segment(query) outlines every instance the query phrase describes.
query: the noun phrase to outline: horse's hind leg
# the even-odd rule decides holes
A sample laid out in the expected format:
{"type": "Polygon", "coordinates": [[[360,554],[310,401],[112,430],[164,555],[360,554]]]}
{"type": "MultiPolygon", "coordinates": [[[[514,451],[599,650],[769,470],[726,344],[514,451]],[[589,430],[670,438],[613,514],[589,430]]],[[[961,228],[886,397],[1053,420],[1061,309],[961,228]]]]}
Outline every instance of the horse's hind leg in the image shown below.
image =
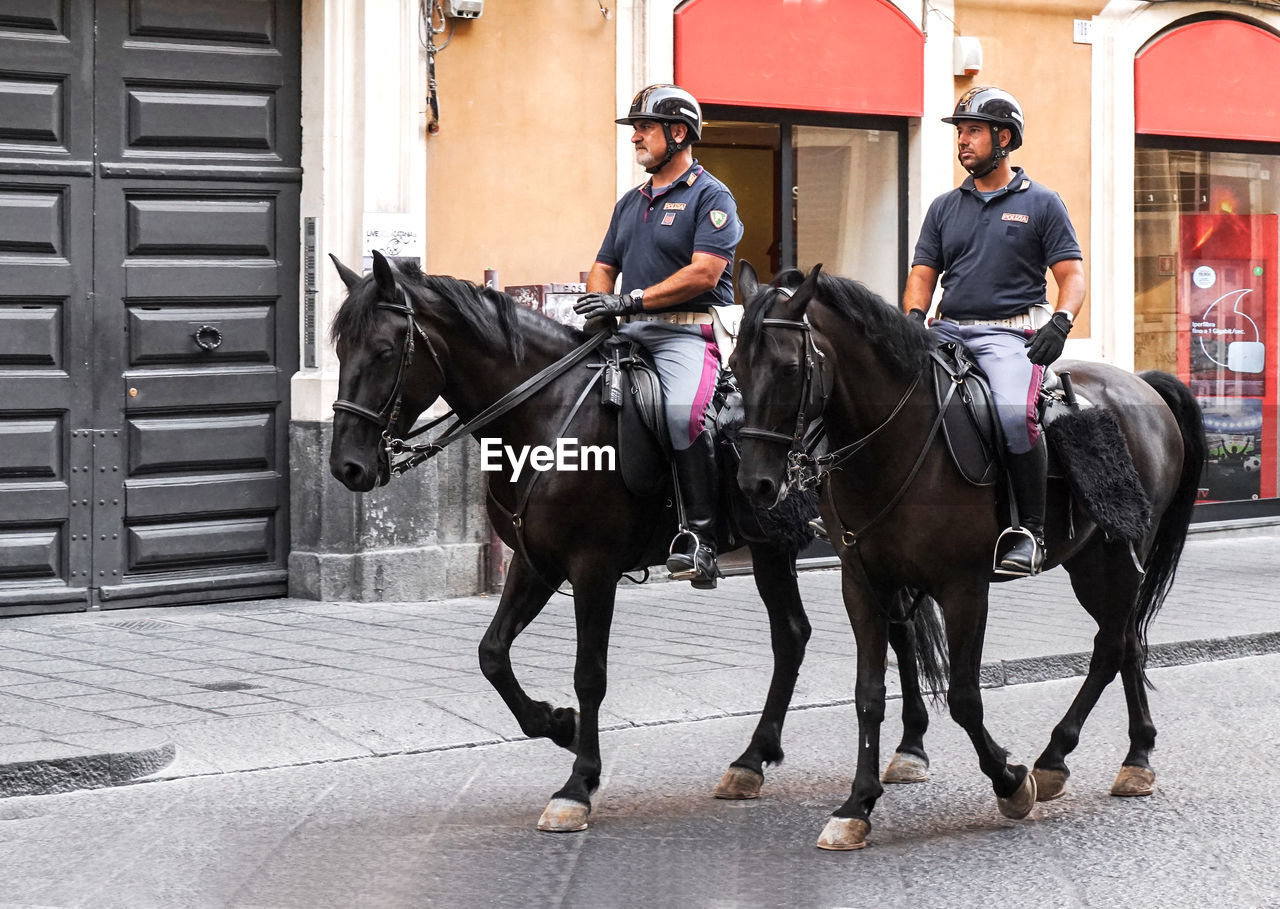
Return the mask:
{"type": "MultiPolygon", "coordinates": [[[[1100,537],[1096,543],[1074,558],[1067,566],[1077,598],[1098,624],[1089,668],[1085,679],[1068,710],[1053,730],[1048,745],[1034,763],[1039,800],[1044,801],[1056,798],[1063,794],[1069,773],[1065,758],[1077,747],[1082,726],[1103,692],[1128,660],[1126,654],[1132,622],[1132,615],[1140,577],[1125,546],[1118,543],[1106,543],[1100,537]]],[[[1130,697],[1131,732],[1134,724],[1134,706],[1130,697]]],[[[1144,724],[1151,725],[1148,715],[1144,724]]]]}
{"type": "Polygon", "coordinates": [[[516,637],[536,618],[553,594],[548,584],[556,582],[559,578],[540,579],[522,558],[513,558],[499,605],[479,645],[479,659],[481,670],[506,703],[524,733],[531,737],[546,737],[562,747],[573,750],[576,743],[577,716],[572,707],[553,708],[550,704],[530,698],[516,679],[510,659],[510,649],[516,637]]]}
{"type": "Polygon", "coordinates": [[[923,696],[917,664],[915,637],[910,626],[896,621],[888,626],[888,640],[897,657],[902,694],[902,738],[893,757],[883,773],[882,782],[892,784],[920,783],[928,781],[928,758],[924,748],[924,738],[929,722],[928,710],[923,696]]]}
{"type": "Polygon", "coordinates": [[[617,577],[595,569],[586,576],[573,574],[577,644],[574,683],[580,711],[579,736],[573,769],[565,785],[554,794],[538,822],[538,829],[553,832],[572,832],[586,829],[590,812],[590,797],[599,786],[602,766],[599,744],[599,709],[605,695],[607,679],[607,655],[616,589],[617,577]]]}
{"type": "Polygon", "coordinates": [[[803,605],[794,573],[794,553],[771,544],[751,543],[755,583],[768,613],[774,665],[767,697],[759,721],[746,750],[728,767],[715,792],[715,797],[725,799],[749,799],[758,797],[763,781],[763,768],[766,763],[780,763],[784,757],[781,742],[782,729],[811,630],[803,605]]]}
{"type": "Polygon", "coordinates": [[[1007,764],[1007,754],[992,738],[984,725],[984,713],[980,685],[980,667],[987,608],[986,576],[975,587],[954,590],[944,597],[940,595],[947,627],[951,674],[947,701],[952,718],[966,731],[976,751],[981,769],[991,780],[1001,814],[1012,819],[1022,819],[1033,809],[1036,798],[1036,781],[1025,766],[1007,764]]]}
{"type": "Polygon", "coordinates": [[[1128,707],[1130,747],[1110,793],[1117,796],[1145,796],[1154,793],[1155,774],[1149,763],[1149,755],[1155,744],[1156,731],[1149,709],[1144,671],[1145,654],[1136,625],[1131,623],[1127,631],[1125,654],[1121,672],[1128,707]]]}

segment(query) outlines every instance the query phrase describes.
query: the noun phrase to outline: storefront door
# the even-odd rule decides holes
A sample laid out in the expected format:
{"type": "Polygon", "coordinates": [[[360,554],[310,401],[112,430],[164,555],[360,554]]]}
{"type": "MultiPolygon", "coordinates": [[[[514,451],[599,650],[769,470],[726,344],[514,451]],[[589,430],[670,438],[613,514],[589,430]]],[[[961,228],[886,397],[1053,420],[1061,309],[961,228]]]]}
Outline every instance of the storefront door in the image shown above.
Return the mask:
{"type": "Polygon", "coordinates": [[[787,266],[809,267],[821,263],[827,272],[858,279],[894,304],[899,300],[906,271],[903,135],[901,123],[860,118],[799,118],[792,112],[774,112],[774,120],[734,120],[734,116],[769,117],[754,111],[726,111],[710,108],[715,119],[709,119],[696,152],[699,160],[733,190],[746,231],[737,253],[763,274],[770,275],[787,266]]]}

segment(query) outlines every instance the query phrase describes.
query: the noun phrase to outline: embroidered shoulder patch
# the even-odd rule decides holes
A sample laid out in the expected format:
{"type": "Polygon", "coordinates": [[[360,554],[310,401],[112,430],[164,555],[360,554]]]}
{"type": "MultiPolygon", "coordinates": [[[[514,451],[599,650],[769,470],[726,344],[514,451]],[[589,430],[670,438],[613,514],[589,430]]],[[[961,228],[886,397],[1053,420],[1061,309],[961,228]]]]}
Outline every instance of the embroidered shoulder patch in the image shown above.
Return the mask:
{"type": "Polygon", "coordinates": [[[709,218],[715,229],[720,229],[728,222],[728,216],[726,212],[719,210],[712,210],[709,214],[709,218]]]}
{"type": "Polygon", "coordinates": [[[1029,223],[1029,215],[1007,212],[1002,214],[1002,220],[1023,223],[1029,223]]]}

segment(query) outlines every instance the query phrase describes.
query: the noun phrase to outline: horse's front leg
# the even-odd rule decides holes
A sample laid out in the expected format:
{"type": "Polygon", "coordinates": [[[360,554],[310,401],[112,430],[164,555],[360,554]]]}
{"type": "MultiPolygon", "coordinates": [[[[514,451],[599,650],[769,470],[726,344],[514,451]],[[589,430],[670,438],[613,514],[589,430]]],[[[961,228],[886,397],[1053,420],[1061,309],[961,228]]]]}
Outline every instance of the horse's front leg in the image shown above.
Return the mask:
{"type": "Polygon", "coordinates": [[[602,766],[599,743],[599,709],[605,695],[607,678],[607,655],[616,588],[617,575],[594,567],[586,576],[573,575],[577,645],[574,682],[579,705],[579,735],[573,769],[566,784],[554,794],[538,822],[538,829],[553,832],[572,832],[587,829],[590,810],[590,797],[599,786],[602,766]]]}
{"type": "Polygon", "coordinates": [[[952,717],[967,733],[977,753],[981,771],[991,779],[1000,813],[1012,819],[1025,818],[1036,802],[1036,780],[1024,765],[1008,765],[1006,752],[992,738],[984,724],[984,711],[980,686],[980,667],[987,612],[987,584],[985,576],[970,587],[953,590],[940,599],[947,627],[951,672],[947,703],[952,717]]]}
{"type": "Polygon", "coordinates": [[[781,740],[783,726],[811,630],[800,595],[794,571],[795,553],[772,544],[752,543],[753,572],[757,588],[768,612],[774,665],[769,690],[761,716],[747,748],[729,767],[715,791],[715,797],[725,799],[749,799],[758,797],[763,781],[764,763],[780,763],[784,758],[781,740]]]}
{"type": "Polygon", "coordinates": [[[516,679],[510,659],[510,649],[515,639],[539,614],[553,593],[552,585],[561,579],[557,576],[539,578],[521,557],[512,558],[499,605],[479,645],[479,659],[481,670],[506,703],[524,733],[531,737],[546,737],[562,747],[574,750],[578,717],[572,707],[553,708],[549,703],[531,699],[516,679]]]}
{"type": "Polygon", "coordinates": [[[870,814],[883,790],[879,776],[880,732],[884,717],[886,697],[885,679],[887,648],[887,623],[876,607],[873,592],[860,566],[852,563],[846,555],[842,576],[842,591],[845,605],[855,637],[857,652],[855,697],[858,725],[857,767],[850,798],[832,814],[817,843],[820,849],[844,851],[864,848],[870,828],[870,814]]]}

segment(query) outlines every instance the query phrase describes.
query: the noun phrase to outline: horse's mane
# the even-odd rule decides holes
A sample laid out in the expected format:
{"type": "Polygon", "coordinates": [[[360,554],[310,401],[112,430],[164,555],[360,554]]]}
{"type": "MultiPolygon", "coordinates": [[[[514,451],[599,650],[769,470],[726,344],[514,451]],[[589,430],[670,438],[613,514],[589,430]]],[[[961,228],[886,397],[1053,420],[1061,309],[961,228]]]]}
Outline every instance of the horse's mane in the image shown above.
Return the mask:
{"type": "MultiPolygon", "coordinates": [[[[396,263],[406,294],[416,311],[424,312],[428,309],[427,291],[447,303],[466,329],[484,343],[505,351],[518,363],[524,358],[527,338],[544,335],[571,344],[577,341],[581,333],[518,304],[507,294],[472,282],[443,275],[425,275],[415,261],[396,263]]],[[[372,329],[377,311],[377,284],[370,278],[352,291],[335,316],[331,328],[331,337],[335,342],[340,336],[355,339],[365,337],[372,329]]]]}
{"type": "MultiPolygon", "coordinates": [[[[924,366],[932,344],[928,331],[918,322],[905,316],[900,310],[859,282],[823,272],[818,275],[815,295],[870,339],[889,368],[905,377],[913,376],[924,366]]],[[[741,329],[741,342],[744,346],[754,344],[755,335],[763,330],[763,321],[770,306],[757,305],[748,308],[741,329]]],[[[764,292],[777,293],[778,286],[793,291],[803,282],[804,274],[798,269],[790,268],[778,273],[772,289],[766,288],[764,292]]]]}

